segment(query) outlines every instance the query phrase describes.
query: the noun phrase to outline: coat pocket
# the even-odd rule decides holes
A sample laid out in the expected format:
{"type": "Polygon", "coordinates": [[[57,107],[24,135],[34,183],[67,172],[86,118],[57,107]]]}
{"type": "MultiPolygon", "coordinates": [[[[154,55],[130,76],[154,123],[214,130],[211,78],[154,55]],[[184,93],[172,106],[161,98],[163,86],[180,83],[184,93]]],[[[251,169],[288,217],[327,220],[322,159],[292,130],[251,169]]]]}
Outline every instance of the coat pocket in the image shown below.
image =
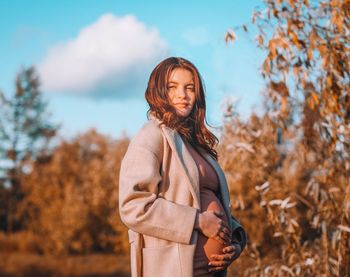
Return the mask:
{"type": "Polygon", "coordinates": [[[177,277],[182,276],[182,271],[180,261],[179,249],[177,244],[173,245],[170,245],[158,247],[148,247],[142,249],[143,257],[143,277],[152,277],[156,276],[165,277],[177,277]]]}

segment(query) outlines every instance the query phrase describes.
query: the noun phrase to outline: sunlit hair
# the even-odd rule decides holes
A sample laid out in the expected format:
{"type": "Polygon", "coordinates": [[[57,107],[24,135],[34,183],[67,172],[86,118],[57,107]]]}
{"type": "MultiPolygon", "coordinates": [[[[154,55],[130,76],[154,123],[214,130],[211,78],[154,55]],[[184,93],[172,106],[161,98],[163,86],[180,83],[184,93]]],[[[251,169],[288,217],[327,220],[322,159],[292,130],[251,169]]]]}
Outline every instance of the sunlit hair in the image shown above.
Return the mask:
{"type": "Polygon", "coordinates": [[[213,157],[217,160],[218,156],[217,151],[213,148],[218,142],[218,138],[211,132],[207,128],[205,123],[210,126],[207,122],[205,116],[206,112],[205,93],[205,89],[200,74],[195,66],[189,61],[183,58],[177,57],[169,57],[161,62],[155,67],[150,76],[145,94],[145,97],[150,107],[147,112],[147,117],[152,114],[163,122],[167,126],[172,129],[175,129],[181,136],[186,138],[192,145],[201,147],[213,157]],[[195,102],[192,110],[188,117],[185,118],[177,114],[175,109],[170,103],[168,97],[168,83],[171,73],[178,68],[189,70],[194,76],[195,102]]]}

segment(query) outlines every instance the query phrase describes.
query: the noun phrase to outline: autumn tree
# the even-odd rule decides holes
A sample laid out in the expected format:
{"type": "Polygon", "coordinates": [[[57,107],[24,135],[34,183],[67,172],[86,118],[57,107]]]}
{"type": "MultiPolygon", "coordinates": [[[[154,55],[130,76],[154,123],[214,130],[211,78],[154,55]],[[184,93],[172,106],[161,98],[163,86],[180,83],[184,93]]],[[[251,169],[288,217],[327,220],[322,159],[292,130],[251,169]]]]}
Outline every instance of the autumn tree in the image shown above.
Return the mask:
{"type": "MultiPolygon", "coordinates": [[[[350,138],[350,75],[350,2],[346,0],[316,1],[299,0],[265,0],[260,8],[254,12],[251,26],[242,26],[247,33],[257,31],[256,40],[259,46],[266,54],[261,70],[266,83],[266,115],[272,120],[275,131],[271,138],[279,137],[280,149],[280,176],[271,175],[255,187],[250,187],[260,193],[260,205],[265,212],[271,229],[270,240],[281,242],[275,251],[281,255],[265,261],[251,249],[251,254],[256,258],[257,267],[251,268],[250,275],[271,276],[287,273],[293,275],[303,274],[348,276],[350,272],[350,170],[349,142],[350,138]]],[[[241,143],[250,143],[245,145],[246,151],[257,149],[254,140],[241,138],[241,143]]],[[[253,128],[248,121],[247,130],[253,128]]],[[[259,160],[262,155],[257,155],[254,159],[259,160]]],[[[238,136],[231,133],[231,139],[238,136]]],[[[261,131],[261,127],[252,131],[261,131]]],[[[266,141],[265,148],[270,143],[266,141]]]]}
{"type": "Polygon", "coordinates": [[[26,196],[20,207],[20,211],[27,218],[26,229],[39,237],[46,237],[39,247],[43,253],[60,254],[104,252],[126,253],[128,248],[127,230],[120,221],[118,211],[118,180],[120,163],[128,144],[128,139],[124,138],[115,141],[93,130],[89,130],[70,141],[64,140],[58,145],[52,154],[51,159],[45,162],[33,161],[32,165],[33,169],[24,182],[24,189],[26,196]]]}
{"type": "Polygon", "coordinates": [[[38,159],[43,158],[50,152],[50,141],[56,135],[57,126],[53,125],[48,119],[47,104],[44,100],[40,91],[40,83],[34,67],[22,68],[17,75],[15,83],[15,91],[13,95],[5,96],[7,95],[0,91],[0,187],[2,202],[0,223],[1,228],[10,232],[20,228],[20,222],[15,220],[17,207],[17,203],[23,198],[23,194],[20,180],[25,171],[25,162],[31,159],[38,159]]]}

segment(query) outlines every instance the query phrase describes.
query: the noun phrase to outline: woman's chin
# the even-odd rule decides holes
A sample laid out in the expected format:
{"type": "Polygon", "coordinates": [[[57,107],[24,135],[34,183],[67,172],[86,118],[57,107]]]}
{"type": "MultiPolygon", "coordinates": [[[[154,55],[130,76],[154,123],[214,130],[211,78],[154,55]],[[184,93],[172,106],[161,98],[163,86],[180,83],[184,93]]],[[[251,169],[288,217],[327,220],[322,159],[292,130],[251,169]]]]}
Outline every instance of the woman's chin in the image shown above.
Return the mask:
{"type": "Polygon", "coordinates": [[[186,111],[176,111],[177,115],[181,117],[185,118],[189,116],[190,112],[186,111]]]}

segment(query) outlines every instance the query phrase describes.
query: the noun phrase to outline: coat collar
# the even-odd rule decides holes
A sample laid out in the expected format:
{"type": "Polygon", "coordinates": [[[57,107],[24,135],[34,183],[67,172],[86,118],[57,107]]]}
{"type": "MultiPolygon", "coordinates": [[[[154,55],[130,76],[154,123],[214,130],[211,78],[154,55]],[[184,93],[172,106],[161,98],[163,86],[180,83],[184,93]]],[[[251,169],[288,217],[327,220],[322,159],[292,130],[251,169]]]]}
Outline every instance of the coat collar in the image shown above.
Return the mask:
{"type": "MultiPolygon", "coordinates": [[[[195,207],[200,209],[199,180],[199,174],[197,166],[181,137],[177,131],[172,129],[168,127],[159,119],[152,114],[148,117],[153,120],[159,124],[172,150],[183,170],[186,174],[188,186],[191,193],[193,197],[195,207]]],[[[227,214],[228,218],[230,217],[230,198],[227,184],[225,176],[220,166],[215,159],[213,159],[204,149],[196,148],[203,156],[213,167],[218,175],[223,205],[227,214]]]]}

